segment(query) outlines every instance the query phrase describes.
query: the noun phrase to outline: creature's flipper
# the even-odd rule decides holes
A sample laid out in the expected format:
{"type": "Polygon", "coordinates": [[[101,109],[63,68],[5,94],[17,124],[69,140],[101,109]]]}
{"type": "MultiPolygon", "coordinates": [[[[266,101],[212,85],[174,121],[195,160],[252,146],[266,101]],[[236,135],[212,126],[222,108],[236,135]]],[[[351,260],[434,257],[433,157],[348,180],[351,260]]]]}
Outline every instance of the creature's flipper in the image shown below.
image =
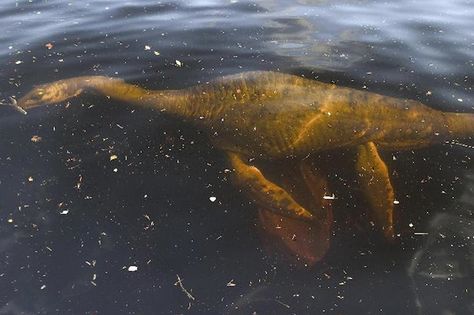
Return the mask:
{"type": "Polygon", "coordinates": [[[331,228],[333,220],[331,200],[323,199],[324,195],[329,194],[328,184],[325,175],[314,167],[310,161],[306,160],[298,164],[294,165],[287,164],[264,168],[272,174],[280,174],[279,184],[292,193],[295,199],[312,212],[316,220],[310,221],[304,221],[286,217],[264,209],[259,209],[259,215],[260,225],[265,233],[264,235],[265,239],[269,239],[268,246],[278,246],[291,253],[299,260],[310,266],[321,260],[329,249],[331,228]]]}
{"type": "Polygon", "coordinates": [[[252,199],[263,208],[273,211],[281,215],[298,219],[309,220],[313,219],[313,215],[292,198],[290,194],[286,190],[264,177],[262,173],[257,167],[246,164],[238,155],[232,152],[228,152],[229,159],[234,169],[234,181],[251,196],[252,199]]]}
{"type": "Polygon", "coordinates": [[[358,146],[356,169],[358,173],[362,191],[366,197],[372,209],[373,217],[377,226],[382,229],[385,236],[391,240],[394,236],[393,218],[394,202],[394,191],[389,176],[388,169],[386,165],[379,155],[376,147],[374,143],[370,142],[366,144],[358,146]]]}

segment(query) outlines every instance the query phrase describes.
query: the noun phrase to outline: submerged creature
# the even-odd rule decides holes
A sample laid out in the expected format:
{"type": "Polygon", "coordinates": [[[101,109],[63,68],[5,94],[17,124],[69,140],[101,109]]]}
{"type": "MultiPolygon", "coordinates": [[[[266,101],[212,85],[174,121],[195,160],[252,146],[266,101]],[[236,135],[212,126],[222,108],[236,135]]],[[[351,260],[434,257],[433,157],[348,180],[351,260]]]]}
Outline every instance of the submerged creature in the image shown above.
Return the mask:
{"type": "Polygon", "coordinates": [[[147,90],[119,79],[100,76],[85,76],[66,79],[38,86],[21,98],[17,105],[25,110],[42,105],[61,102],[87,91],[93,91],[115,99],[143,107],[153,108],[181,118],[206,131],[214,145],[226,152],[233,171],[234,182],[249,195],[260,207],[260,218],[265,228],[277,236],[292,251],[307,257],[309,261],[318,261],[328,249],[333,210],[327,198],[323,198],[327,192],[327,184],[324,174],[316,168],[317,162],[313,157],[316,152],[344,148],[353,148],[357,151],[355,167],[358,174],[358,183],[371,209],[370,216],[388,240],[394,238],[394,192],[387,167],[379,154],[378,149],[391,150],[415,149],[438,143],[470,137],[474,134],[474,114],[447,113],[430,108],[416,101],[391,97],[303,78],[298,76],[274,72],[248,72],[240,74],[227,76],[215,81],[179,90],[147,90]],[[282,175],[274,169],[282,160],[290,161],[287,174],[282,175]],[[288,235],[299,231],[304,242],[298,246],[288,235]]]}

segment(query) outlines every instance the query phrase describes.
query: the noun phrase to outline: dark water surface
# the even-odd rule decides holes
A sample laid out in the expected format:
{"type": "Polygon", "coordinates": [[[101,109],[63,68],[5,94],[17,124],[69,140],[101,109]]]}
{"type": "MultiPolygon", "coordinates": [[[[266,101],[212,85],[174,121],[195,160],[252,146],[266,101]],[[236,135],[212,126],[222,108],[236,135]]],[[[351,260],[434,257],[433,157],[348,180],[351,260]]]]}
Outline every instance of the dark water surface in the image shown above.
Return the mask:
{"type": "MultiPolygon", "coordinates": [[[[226,170],[229,166],[221,152],[214,149],[200,132],[156,112],[139,109],[98,96],[86,95],[70,101],[70,105],[35,109],[24,116],[8,107],[0,107],[0,314],[315,314],[319,313],[342,314],[474,314],[474,199],[473,148],[457,145],[441,145],[413,152],[382,152],[392,176],[398,199],[399,238],[392,245],[385,242],[360,213],[361,197],[350,175],[353,165],[340,164],[340,173],[333,176],[337,198],[332,244],[324,260],[311,267],[293,261],[266,244],[258,228],[256,206],[231,185],[226,170]]],[[[224,75],[251,70],[272,70],[298,74],[324,81],[395,96],[416,99],[441,110],[473,112],[474,36],[474,1],[281,1],[192,1],[188,2],[128,1],[24,1],[2,0],[0,7],[0,99],[19,97],[36,84],[79,75],[113,75],[148,88],[169,89],[186,87],[224,75]]]]}

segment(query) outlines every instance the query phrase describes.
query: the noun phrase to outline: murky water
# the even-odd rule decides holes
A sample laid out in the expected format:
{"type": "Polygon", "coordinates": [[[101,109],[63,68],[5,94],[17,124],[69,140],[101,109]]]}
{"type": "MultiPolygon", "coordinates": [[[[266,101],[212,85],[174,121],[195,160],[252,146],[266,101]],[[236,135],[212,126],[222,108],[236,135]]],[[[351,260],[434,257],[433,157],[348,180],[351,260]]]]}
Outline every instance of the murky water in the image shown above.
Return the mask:
{"type": "MultiPolygon", "coordinates": [[[[473,296],[474,254],[472,148],[458,145],[442,145],[411,152],[383,152],[396,189],[399,238],[390,245],[374,230],[361,210],[365,206],[356,185],[351,164],[335,162],[338,170],[330,176],[336,195],[331,247],[325,258],[312,267],[290,259],[286,251],[277,252],[259,228],[257,206],[231,185],[226,169],[230,167],[221,152],[213,148],[202,133],[164,115],[88,94],[60,106],[35,109],[24,116],[8,107],[0,106],[0,314],[306,314],[313,313],[358,314],[381,313],[466,314],[474,312],[473,296]]],[[[474,3],[470,1],[280,1],[193,1],[173,2],[141,1],[3,1],[0,6],[0,99],[18,98],[36,84],[79,75],[105,75],[118,77],[151,89],[178,89],[228,74],[252,70],[276,70],[403,98],[417,99],[437,109],[470,112],[473,106],[474,42],[474,3]]]]}

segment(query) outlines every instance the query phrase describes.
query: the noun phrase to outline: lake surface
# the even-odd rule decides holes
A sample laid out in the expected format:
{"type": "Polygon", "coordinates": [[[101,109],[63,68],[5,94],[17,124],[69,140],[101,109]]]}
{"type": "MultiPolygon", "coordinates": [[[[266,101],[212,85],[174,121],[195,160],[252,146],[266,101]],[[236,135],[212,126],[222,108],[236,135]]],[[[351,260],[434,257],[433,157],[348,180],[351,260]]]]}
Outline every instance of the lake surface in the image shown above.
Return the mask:
{"type": "MultiPolygon", "coordinates": [[[[275,250],[258,227],[257,206],[230,183],[225,157],[209,143],[203,133],[160,113],[137,108],[89,93],[62,105],[37,108],[24,116],[7,106],[0,106],[0,314],[407,314],[474,314],[474,200],[473,143],[439,145],[417,151],[381,152],[389,167],[398,199],[396,242],[388,243],[374,230],[362,212],[363,202],[352,174],[353,164],[337,163],[338,174],[333,175],[335,199],[331,247],[323,260],[311,266],[292,260],[289,253],[275,250]]],[[[19,98],[36,84],[80,75],[104,75],[118,77],[151,89],[180,89],[225,75],[253,70],[274,70],[397,97],[415,99],[439,110],[473,112],[474,58],[474,3],[470,1],[278,1],[98,1],[23,1],[3,0],[0,9],[0,99],[19,98]]]]}

